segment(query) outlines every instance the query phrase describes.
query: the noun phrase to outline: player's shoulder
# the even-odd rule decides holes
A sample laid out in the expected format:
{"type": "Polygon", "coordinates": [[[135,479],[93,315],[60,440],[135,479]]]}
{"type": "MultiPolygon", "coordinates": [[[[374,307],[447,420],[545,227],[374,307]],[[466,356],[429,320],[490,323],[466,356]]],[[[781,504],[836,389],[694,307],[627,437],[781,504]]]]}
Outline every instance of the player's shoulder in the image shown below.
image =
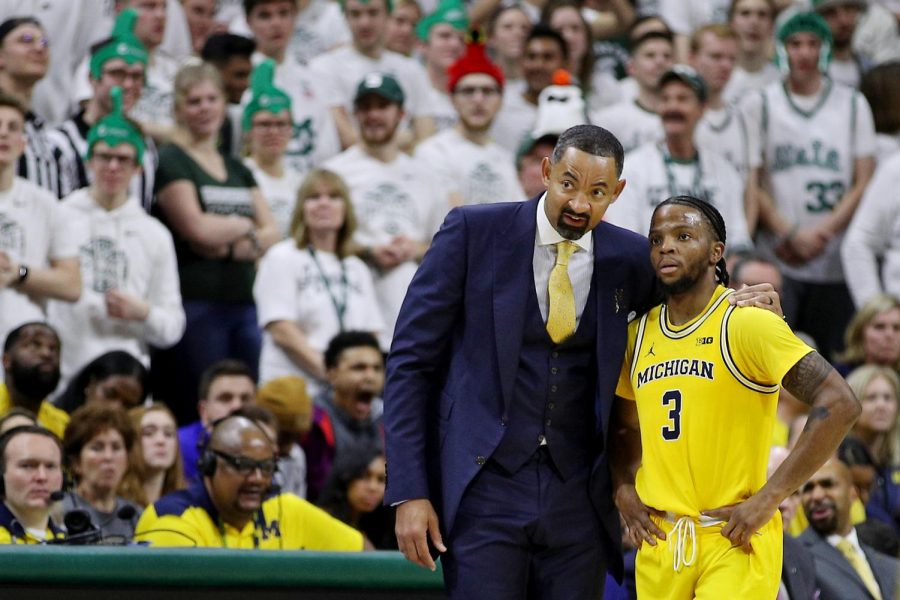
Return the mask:
{"type": "Polygon", "coordinates": [[[729,310],[727,315],[729,332],[755,336],[760,335],[764,336],[772,332],[774,328],[788,327],[782,317],[769,310],[753,306],[743,307],[735,306],[729,310]]]}

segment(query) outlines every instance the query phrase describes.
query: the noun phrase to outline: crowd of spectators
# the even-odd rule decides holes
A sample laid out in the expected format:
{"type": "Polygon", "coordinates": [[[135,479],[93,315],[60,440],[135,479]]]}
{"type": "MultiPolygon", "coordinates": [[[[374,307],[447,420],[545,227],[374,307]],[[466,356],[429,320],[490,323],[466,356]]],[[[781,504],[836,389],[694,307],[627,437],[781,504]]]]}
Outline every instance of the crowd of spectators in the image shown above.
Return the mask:
{"type": "MultiPolygon", "coordinates": [[[[827,480],[851,478],[850,515],[861,541],[896,555],[900,530],[900,382],[900,7],[895,0],[193,0],[9,1],[0,6],[0,339],[4,340],[0,393],[1,426],[23,434],[0,439],[6,484],[0,522],[12,540],[35,542],[64,535],[65,513],[83,510],[99,539],[179,544],[286,548],[301,534],[260,536],[248,514],[297,511],[297,519],[336,533],[333,549],[392,548],[391,509],[380,507],[386,478],[380,420],[384,357],[407,285],[447,212],[459,205],[521,200],[544,192],[541,162],[564,129],[587,121],[616,133],[626,150],[624,192],[606,219],[645,234],[653,207],[670,195],[689,194],[713,203],[726,218],[733,281],[771,284],[780,292],[787,321],[835,364],[862,402],[863,413],[827,480]],[[189,533],[171,522],[232,496],[245,506],[217,529],[200,518],[189,533]],[[24,477],[17,461],[33,463],[46,511],[10,488],[24,477]],[[141,535],[163,521],[179,535],[141,535]],[[335,518],[365,534],[365,545],[336,524],[335,518]]],[[[787,446],[805,417],[804,407],[782,391],[773,446],[787,446]]],[[[814,508],[788,512],[791,533],[824,532],[814,508]]],[[[799,494],[812,496],[828,487],[815,478],[799,494]]]]}

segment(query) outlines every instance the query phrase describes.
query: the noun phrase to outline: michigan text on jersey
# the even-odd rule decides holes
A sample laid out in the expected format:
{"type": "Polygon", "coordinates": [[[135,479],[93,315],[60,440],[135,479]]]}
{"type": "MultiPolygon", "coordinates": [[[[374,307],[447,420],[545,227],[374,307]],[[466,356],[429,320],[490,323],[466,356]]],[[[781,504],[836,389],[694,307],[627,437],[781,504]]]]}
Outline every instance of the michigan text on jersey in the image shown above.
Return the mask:
{"type": "Polygon", "coordinates": [[[637,387],[639,388],[646,383],[659,379],[676,376],[692,376],[710,380],[714,380],[713,371],[714,363],[707,361],[696,359],[671,359],[647,367],[637,375],[637,387]]]}

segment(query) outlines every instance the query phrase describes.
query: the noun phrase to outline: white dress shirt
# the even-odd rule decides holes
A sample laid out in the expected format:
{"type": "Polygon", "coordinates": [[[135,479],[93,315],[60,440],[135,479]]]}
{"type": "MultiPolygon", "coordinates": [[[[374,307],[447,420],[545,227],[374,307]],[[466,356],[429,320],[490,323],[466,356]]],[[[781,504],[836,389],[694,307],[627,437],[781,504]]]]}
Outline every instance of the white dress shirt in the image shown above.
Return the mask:
{"type": "MultiPolygon", "coordinates": [[[[550,222],[545,211],[546,192],[538,202],[536,219],[537,223],[533,259],[533,270],[537,299],[543,322],[547,321],[549,310],[549,278],[556,261],[556,244],[566,240],[556,230],[550,222]]],[[[572,240],[578,247],[569,259],[568,272],[574,293],[576,309],[576,329],[580,322],[589,294],[593,270],[593,252],[592,231],[588,231],[579,240],[572,240]]]]}

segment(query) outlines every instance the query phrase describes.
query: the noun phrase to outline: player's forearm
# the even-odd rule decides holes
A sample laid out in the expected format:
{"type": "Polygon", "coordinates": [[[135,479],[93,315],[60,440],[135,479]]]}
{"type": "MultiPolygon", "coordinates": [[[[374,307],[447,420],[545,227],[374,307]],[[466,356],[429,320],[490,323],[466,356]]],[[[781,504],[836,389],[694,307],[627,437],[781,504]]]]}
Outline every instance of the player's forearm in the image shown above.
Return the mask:
{"type": "Polygon", "coordinates": [[[806,425],[790,454],[772,476],[760,492],[768,495],[777,503],[803,485],[836,450],[857,419],[861,410],[859,403],[842,377],[816,353],[812,353],[798,363],[785,378],[785,387],[801,400],[812,405],[806,425]],[[816,390],[809,393],[814,385],[816,390]]]}

